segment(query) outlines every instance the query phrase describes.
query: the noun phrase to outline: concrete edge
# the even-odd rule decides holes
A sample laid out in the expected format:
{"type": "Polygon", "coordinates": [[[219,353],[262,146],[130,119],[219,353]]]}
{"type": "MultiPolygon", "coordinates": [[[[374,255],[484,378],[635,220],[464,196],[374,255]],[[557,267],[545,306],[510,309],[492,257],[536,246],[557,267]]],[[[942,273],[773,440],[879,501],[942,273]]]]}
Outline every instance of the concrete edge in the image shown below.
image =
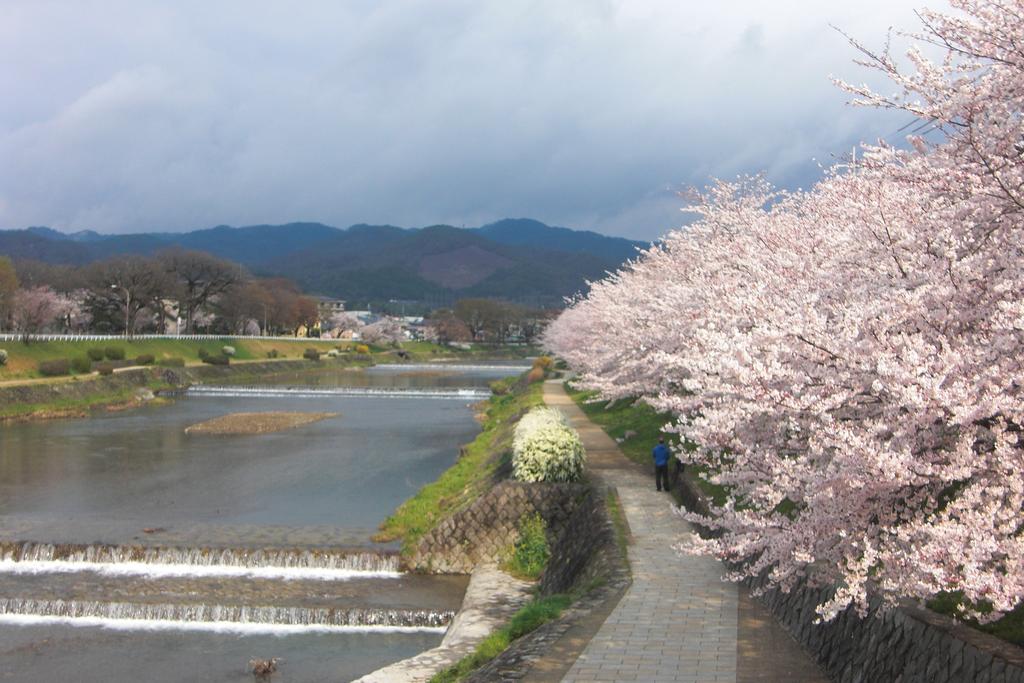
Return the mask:
{"type": "Polygon", "coordinates": [[[440,645],[415,656],[384,667],[357,679],[355,683],[420,683],[428,680],[436,673],[456,663],[470,652],[493,631],[504,625],[513,614],[530,600],[534,584],[514,578],[492,565],[481,565],[473,571],[462,605],[450,625],[440,645]]]}

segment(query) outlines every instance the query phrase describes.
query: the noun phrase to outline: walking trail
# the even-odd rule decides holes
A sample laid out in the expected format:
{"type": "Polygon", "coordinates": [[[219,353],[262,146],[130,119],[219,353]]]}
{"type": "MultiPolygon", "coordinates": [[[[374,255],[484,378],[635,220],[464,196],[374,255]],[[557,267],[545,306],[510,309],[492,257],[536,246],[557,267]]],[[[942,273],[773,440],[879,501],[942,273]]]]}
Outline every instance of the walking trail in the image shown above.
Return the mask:
{"type": "Polygon", "coordinates": [[[587,418],[566,393],[560,381],[548,381],[544,387],[545,403],[562,411],[579,432],[587,454],[588,473],[617,490],[631,534],[628,556],[634,582],[561,680],[568,682],[611,681],[760,683],[770,681],[792,681],[800,683],[823,683],[827,680],[811,659],[760,604],[751,599],[744,588],[720,580],[725,568],[716,559],[679,554],[673,546],[696,533],[692,526],[672,511],[673,497],[655,490],[653,467],[643,468],[630,461],[606,433],[587,418]]]}

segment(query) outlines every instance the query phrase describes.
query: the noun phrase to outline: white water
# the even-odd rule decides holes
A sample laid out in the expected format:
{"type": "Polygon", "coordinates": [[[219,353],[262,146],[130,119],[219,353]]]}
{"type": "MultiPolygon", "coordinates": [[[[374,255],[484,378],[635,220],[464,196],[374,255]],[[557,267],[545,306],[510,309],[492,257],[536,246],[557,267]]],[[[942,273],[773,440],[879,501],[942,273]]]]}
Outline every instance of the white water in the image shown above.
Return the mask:
{"type": "Polygon", "coordinates": [[[339,627],[360,628],[370,627],[405,628],[443,628],[450,622],[454,615],[453,610],[412,610],[367,608],[325,608],[190,604],[165,604],[44,599],[0,599],[0,617],[47,618],[69,620],[92,619],[116,621],[153,622],[173,622],[188,626],[199,624],[215,625],[236,624],[252,627],[317,627],[327,629],[339,627]]]}
{"type": "Polygon", "coordinates": [[[321,388],[259,386],[253,387],[211,386],[202,385],[189,387],[184,394],[189,397],[243,397],[266,398],[316,398],[340,396],[466,400],[476,401],[488,398],[491,392],[480,389],[416,389],[349,387],[321,388]]]}
{"type": "Polygon", "coordinates": [[[17,572],[17,565],[41,566],[47,562],[56,566],[80,564],[130,566],[180,566],[206,572],[210,575],[220,572],[265,570],[270,571],[297,570],[334,572],[341,577],[345,572],[365,576],[390,576],[398,574],[398,555],[390,553],[362,552],[334,552],[303,549],[176,547],[95,544],[91,545],[58,545],[46,543],[16,542],[0,544],[0,566],[9,567],[8,571],[17,572]]]}
{"type": "Polygon", "coordinates": [[[176,577],[199,578],[209,577],[224,578],[256,578],[261,579],[342,581],[357,578],[397,578],[401,575],[398,571],[341,569],[310,567],[247,566],[216,564],[197,565],[168,563],[164,564],[132,561],[120,562],[97,562],[60,560],[18,561],[0,559],[0,573],[23,575],[58,573],[90,572],[108,576],[137,576],[149,578],[167,578],[176,577]]]}
{"type": "Polygon", "coordinates": [[[510,375],[517,374],[529,370],[532,366],[528,364],[524,365],[471,364],[439,363],[411,363],[409,364],[385,364],[373,366],[372,371],[391,370],[397,371],[420,370],[453,370],[469,372],[476,371],[508,371],[510,375]]]}
{"type": "Polygon", "coordinates": [[[219,622],[188,622],[168,620],[89,617],[73,617],[26,614],[0,614],[0,624],[22,626],[45,625],[68,625],[80,627],[99,627],[113,630],[130,631],[187,631],[223,633],[241,635],[260,635],[267,634],[281,636],[310,633],[412,633],[417,632],[444,633],[448,626],[392,626],[370,625],[365,626],[302,624],[280,624],[246,623],[225,621],[219,622]]]}

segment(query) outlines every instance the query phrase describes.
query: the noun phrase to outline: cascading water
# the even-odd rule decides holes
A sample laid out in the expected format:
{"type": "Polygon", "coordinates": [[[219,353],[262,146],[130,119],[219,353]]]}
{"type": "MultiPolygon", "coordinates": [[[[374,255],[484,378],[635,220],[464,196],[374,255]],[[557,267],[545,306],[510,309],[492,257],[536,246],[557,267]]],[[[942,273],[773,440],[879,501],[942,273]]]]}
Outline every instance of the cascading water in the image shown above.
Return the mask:
{"type": "Polygon", "coordinates": [[[400,574],[396,553],[293,548],[232,548],[94,544],[54,544],[30,542],[2,542],[0,550],[0,622],[25,625],[53,623],[147,630],[204,630],[245,633],[291,633],[340,630],[442,630],[452,618],[454,605],[444,599],[434,603],[436,590],[431,578],[400,574]],[[394,592],[383,587],[393,580],[394,592]]]}
{"type": "Polygon", "coordinates": [[[459,388],[409,389],[401,388],[358,387],[313,388],[303,387],[243,386],[218,386],[196,385],[190,387],[183,392],[186,397],[250,398],[311,398],[344,397],[405,398],[462,400],[477,401],[490,397],[489,391],[479,389],[459,388]]]}
{"type": "Polygon", "coordinates": [[[0,542],[0,573],[26,574],[89,571],[111,575],[131,575],[156,577],[254,577],[258,578],[342,580],[356,578],[393,578],[399,576],[399,559],[396,553],[302,549],[179,547],[97,544],[54,544],[27,542],[0,542]]]}
{"type": "Polygon", "coordinates": [[[531,365],[527,364],[523,365],[507,364],[509,365],[489,364],[441,363],[410,363],[406,364],[387,364],[377,365],[372,368],[373,372],[387,371],[398,372],[418,371],[479,372],[497,372],[507,374],[517,374],[531,369],[531,365]]]}
{"type": "Polygon", "coordinates": [[[299,607],[187,604],[148,604],[142,603],[0,598],[0,617],[45,617],[71,622],[80,619],[111,621],[116,620],[129,620],[143,622],[172,622],[184,628],[190,625],[218,625],[223,627],[228,624],[271,627],[276,626],[334,628],[355,628],[378,627],[396,629],[443,629],[454,616],[453,610],[413,610],[366,608],[332,609],[299,607]]]}

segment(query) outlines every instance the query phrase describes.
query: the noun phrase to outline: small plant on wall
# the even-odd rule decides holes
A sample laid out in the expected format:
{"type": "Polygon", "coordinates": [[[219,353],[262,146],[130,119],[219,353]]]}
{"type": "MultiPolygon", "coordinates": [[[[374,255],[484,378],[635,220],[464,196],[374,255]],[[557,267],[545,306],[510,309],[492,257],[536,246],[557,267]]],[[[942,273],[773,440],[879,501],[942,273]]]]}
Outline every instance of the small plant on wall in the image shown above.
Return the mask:
{"type": "Polygon", "coordinates": [[[519,528],[519,537],[513,547],[506,565],[507,569],[515,575],[523,578],[538,579],[543,572],[550,557],[550,550],[546,536],[546,525],[544,520],[539,514],[535,513],[522,518],[519,528]]]}

